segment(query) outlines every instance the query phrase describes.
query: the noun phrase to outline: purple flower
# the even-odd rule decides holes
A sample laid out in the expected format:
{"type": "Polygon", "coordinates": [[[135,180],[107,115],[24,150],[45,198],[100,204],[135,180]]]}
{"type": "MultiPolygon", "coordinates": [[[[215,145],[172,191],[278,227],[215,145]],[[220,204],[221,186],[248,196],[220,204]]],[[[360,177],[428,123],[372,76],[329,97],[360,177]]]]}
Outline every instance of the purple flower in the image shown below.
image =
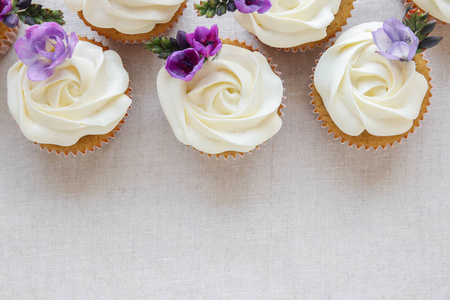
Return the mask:
{"type": "Polygon", "coordinates": [[[3,21],[4,17],[12,10],[12,4],[10,0],[0,0],[0,21],[3,21]]]}
{"type": "Polygon", "coordinates": [[[244,13],[252,13],[256,11],[260,14],[262,14],[268,11],[271,7],[272,6],[270,0],[235,0],[234,3],[239,12],[244,13]]]}
{"type": "Polygon", "coordinates": [[[177,51],[171,54],[167,59],[165,67],[168,72],[172,77],[186,81],[190,81],[198,71],[202,68],[204,60],[196,50],[191,48],[180,51],[177,51]]]}
{"type": "Polygon", "coordinates": [[[202,26],[198,26],[193,33],[186,34],[186,39],[189,44],[199,53],[207,58],[216,54],[217,54],[222,47],[222,43],[218,35],[218,25],[214,25],[209,29],[202,26]]]}
{"type": "Polygon", "coordinates": [[[67,58],[71,58],[78,40],[77,34],[72,33],[69,37],[61,26],[54,22],[50,22],[39,25],[34,25],[25,30],[25,35],[15,43],[15,49],[19,58],[28,68],[27,74],[30,80],[35,81],[42,81],[53,75],[57,66],[62,64],[67,58]]]}
{"type": "Polygon", "coordinates": [[[372,33],[376,46],[381,50],[376,52],[388,59],[394,60],[407,61],[412,60],[416,53],[419,45],[419,40],[409,27],[406,26],[400,21],[395,18],[390,18],[383,23],[383,27],[373,32],[372,33]]]}

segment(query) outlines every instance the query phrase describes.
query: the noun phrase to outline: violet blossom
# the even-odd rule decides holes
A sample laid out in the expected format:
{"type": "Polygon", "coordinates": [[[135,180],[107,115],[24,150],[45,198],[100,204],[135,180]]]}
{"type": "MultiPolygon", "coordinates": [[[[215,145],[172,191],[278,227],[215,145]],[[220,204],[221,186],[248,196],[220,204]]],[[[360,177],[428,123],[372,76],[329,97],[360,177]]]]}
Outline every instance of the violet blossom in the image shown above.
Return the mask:
{"type": "Polygon", "coordinates": [[[77,34],[72,33],[69,37],[61,26],[54,22],[50,22],[39,25],[35,25],[26,29],[24,36],[15,43],[15,49],[19,58],[28,68],[27,74],[30,80],[35,81],[42,81],[53,75],[57,66],[62,64],[67,58],[71,58],[78,40],[77,34]]]}
{"type": "Polygon", "coordinates": [[[394,60],[407,61],[412,60],[418,50],[419,40],[409,27],[406,26],[400,21],[395,18],[390,18],[383,23],[383,27],[373,32],[372,33],[376,46],[381,50],[376,52],[388,59],[394,60]]]}
{"type": "Polygon", "coordinates": [[[272,6],[270,0],[235,0],[234,3],[239,12],[244,13],[252,13],[256,11],[260,14],[262,14],[268,11],[272,6]]]}
{"type": "Polygon", "coordinates": [[[186,34],[186,39],[189,44],[198,52],[202,55],[207,58],[213,56],[219,52],[222,47],[222,43],[219,37],[218,32],[218,27],[215,23],[210,29],[202,26],[198,26],[193,33],[186,34]]]}
{"type": "Polygon", "coordinates": [[[192,48],[190,48],[180,51],[173,52],[167,59],[165,67],[167,71],[172,77],[186,81],[190,81],[198,71],[202,68],[204,60],[196,50],[192,48]]]}
{"type": "Polygon", "coordinates": [[[0,0],[0,21],[4,21],[3,20],[8,13],[12,10],[12,2],[9,0],[0,0]]]}

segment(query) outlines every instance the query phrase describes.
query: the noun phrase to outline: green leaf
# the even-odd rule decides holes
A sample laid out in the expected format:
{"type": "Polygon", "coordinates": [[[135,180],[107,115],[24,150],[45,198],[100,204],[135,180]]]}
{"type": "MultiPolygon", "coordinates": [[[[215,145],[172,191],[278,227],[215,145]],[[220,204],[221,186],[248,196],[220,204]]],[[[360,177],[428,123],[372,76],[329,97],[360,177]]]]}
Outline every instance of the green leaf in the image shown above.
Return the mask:
{"type": "Polygon", "coordinates": [[[28,8],[17,13],[21,21],[26,24],[29,25],[41,24],[45,22],[55,22],[61,25],[65,24],[64,18],[62,11],[58,10],[51,10],[46,8],[42,8],[42,5],[32,4],[28,8]]]}
{"type": "Polygon", "coordinates": [[[436,20],[435,20],[428,22],[424,28],[420,31],[420,33],[426,36],[430,34],[434,29],[436,24],[436,20]]]}
{"type": "Polygon", "coordinates": [[[179,48],[179,46],[177,40],[173,38],[161,37],[153,37],[150,41],[150,42],[144,44],[144,47],[149,50],[158,55],[159,58],[163,59],[167,59],[173,52],[181,50],[179,48]]]}
{"type": "Polygon", "coordinates": [[[420,42],[419,45],[419,49],[428,49],[433,47],[440,43],[442,41],[443,37],[436,37],[432,36],[434,37],[428,37],[420,42]]]}
{"type": "Polygon", "coordinates": [[[216,13],[216,9],[211,7],[211,8],[208,9],[206,15],[207,18],[212,18],[214,17],[216,13]]]}
{"type": "Polygon", "coordinates": [[[162,44],[161,42],[162,46],[166,49],[171,49],[172,47],[172,45],[170,39],[166,37],[163,37],[162,40],[162,44]]]}
{"type": "Polygon", "coordinates": [[[198,14],[198,16],[204,16],[206,14],[207,10],[203,8],[197,10],[198,14]]]}
{"type": "Polygon", "coordinates": [[[228,8],[227,4],[234,1],[232,0],[207,0],[205,1],[201,1],[200,4],[194,4],[194,8],[196,9],[198,17],[199,16],[204,16],[208,18],[212,18],[217,15],[217,16],[221,16],[225,14],[228,10],[228,8]]]}
{"type": "Polygon", "coordinates": [[[217,8],[216,14],[218,15],[216,16],[221,16],[227,12],[227,5],[225,3],[221,3],[217,8]]]}

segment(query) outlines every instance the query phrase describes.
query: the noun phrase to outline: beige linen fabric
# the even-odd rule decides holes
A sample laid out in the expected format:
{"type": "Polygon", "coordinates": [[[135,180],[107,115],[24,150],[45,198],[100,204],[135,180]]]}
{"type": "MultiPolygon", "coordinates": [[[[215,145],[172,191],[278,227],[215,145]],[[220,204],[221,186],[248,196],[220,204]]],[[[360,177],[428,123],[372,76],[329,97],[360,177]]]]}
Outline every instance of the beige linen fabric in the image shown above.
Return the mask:
{"type": "MultiPolygon", "coordinates": [[[[156,94],[156,75],[163,62],[139,45],[108,44],[122,56],[131,77],[134,102],[121,133],[100,151],[79,157],[60,157],[44,152],[23,137],[7,109],[5,77],[8,69],[17,59],[13,50],[0,60],[0,136],[0,299],[450,299],[450,98],[450,27],[438,25],[435,33],[447,37],[441,45],[426,52],[435,78],[433,105],[422,127],[406,142],[384,151],[362,151],[337,143],[317,122],[308,96],[311,70],[323,49],[294,54],[262,46],[278,65],[285,83],[287,100],[283,128],[263,149],[236,161],[211,160],[179,143],[174,136],[161,110],[156,94]]],[[[401,17],[404,11],[400,0],[357,0],[349,26],[368,21],[382,21],[391,16],[401,17]]],[[[195,17],[193,1],[189,1],[185,14],[175,28],[191,31],[198,25],[219,24],[221,35],[258,42],[235,22],[231,14],[211,20],[195,17]]],[[[45,5],[65,10],[68,30],[91,37],[95,36],[74,13],[68,11],[61,0],[46,0],[45,5]]]]}

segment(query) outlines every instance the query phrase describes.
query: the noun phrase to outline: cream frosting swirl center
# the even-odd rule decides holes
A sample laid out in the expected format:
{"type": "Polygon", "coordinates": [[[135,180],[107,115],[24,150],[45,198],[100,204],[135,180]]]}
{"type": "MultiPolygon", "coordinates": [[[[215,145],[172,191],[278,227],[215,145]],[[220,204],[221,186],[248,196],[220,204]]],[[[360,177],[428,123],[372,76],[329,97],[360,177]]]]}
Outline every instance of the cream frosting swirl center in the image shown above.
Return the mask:
{"type": "Polygon", "coordinates": [[[424,76],[416,71],[415,61],[404,62],[389,60],[377,53],[378,49],[373,41],[372,32],[382,27],[382,23],[375,22],[358,25],[346,31],[336,40],[335,44],[324,53],[317,66],[314,77],[314,85],[322,98],[328,112],[335,123],[343,132],[349,135],[356,136],[367,130],[370,134],[378,136],[389,136],[401,134],[409,130],[413,124],[414,119],[418,117],[423,100],[428,90],[428,83],[424,76]]]}
{"type": "Polygon", "coordinates": [[[216,154],[228,151],[248,152],[271,137],[278,132],[282,124],[278,111],[283,95],[283,88],[281,80],[272,70],[265,57],[259,53],[238,47],[224,44],[216,59],[207,61],[202,68],[191,81],[187,82],[171,77],[163,67],[159,73],[157,80],[158,94],[162,108],[177,138],[183,143],[194,147],[201,151],[212,154],[216,154]]]}

